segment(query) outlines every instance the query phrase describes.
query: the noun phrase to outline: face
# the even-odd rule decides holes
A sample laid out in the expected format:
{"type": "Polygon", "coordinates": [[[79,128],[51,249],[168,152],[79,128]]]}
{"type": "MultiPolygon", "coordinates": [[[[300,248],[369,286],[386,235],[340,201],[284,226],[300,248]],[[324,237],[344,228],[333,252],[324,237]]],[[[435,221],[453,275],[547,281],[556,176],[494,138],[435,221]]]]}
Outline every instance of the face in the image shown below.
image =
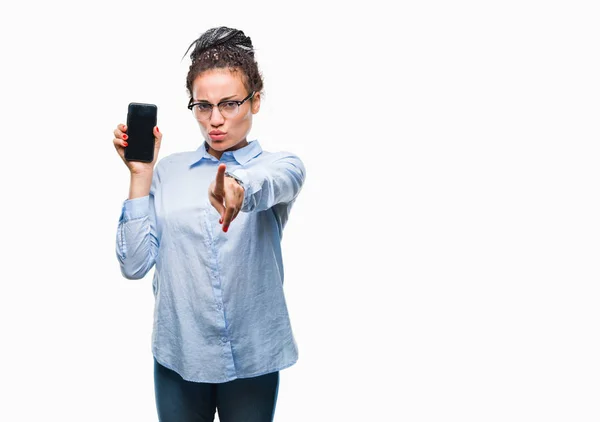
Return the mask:
{"type": "MultiPolygon", "coordinates": [[[[211,116],[204,120],[198,120],[202,134],[209,146],[209,153],[219,158],[224,151],[235,150],[247,145],[246,137],[252,127],[252,116],[258,112],[260,107],[260,95],[257,91],[252,100],[245,101],[239,108],[237,116],[224,118],[218,107],[213,106],[211,116]]],[[[192,92],[193,96],[193,102],[207,102],[215,105],[223,101],[230,100],[241,101],[250,94],[245,87],[239,71],[234,73],[227,69],[212,69],[202,73],[194,80],[192,92]]]]}

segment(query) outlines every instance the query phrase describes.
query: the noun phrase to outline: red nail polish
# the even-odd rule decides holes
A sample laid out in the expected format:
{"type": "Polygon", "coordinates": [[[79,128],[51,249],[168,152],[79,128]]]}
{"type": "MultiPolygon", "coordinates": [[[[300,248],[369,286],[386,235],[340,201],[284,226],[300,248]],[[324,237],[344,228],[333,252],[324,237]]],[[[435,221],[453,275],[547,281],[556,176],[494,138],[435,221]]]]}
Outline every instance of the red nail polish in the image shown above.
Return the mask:
{"type": "Polygon", "coordinates": [[[129,138],[128,137],[125,133],[123,136],[124,141],[125,140],[129,138]]]}
{"type": "Polygon", "coordinates": [[[229,231],[228,230],[228,227],[224,227],[223,230],[225,232],[229,231]]]}
{"type": "Polygon", "coordinates": [[[158,126],[157,128],[157,132],[160,132],[158,126]]]}
{"type": "Polygon", "coordinates": [[[220,218],[219,223],[222,224],[223,222],[222,218],[221,220],[220,218]]]}
{"type": "Polygon", "coordinates": [[[122,144],[126,147],[129,145],[127,144],[129,143],[125,142],[122,144]]]}

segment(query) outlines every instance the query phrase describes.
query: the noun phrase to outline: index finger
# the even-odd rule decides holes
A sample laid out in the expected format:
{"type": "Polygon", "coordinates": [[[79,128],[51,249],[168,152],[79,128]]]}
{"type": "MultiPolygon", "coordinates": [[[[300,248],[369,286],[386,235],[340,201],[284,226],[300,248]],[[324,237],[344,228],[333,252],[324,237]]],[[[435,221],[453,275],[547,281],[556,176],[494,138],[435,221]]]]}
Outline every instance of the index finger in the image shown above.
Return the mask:
{"type": "Polygon", "coordinates": [[[123,132],[126,132],[127,130],[127,126],[124,124],[119,124],[118,127],[119,130],[123,132]]]}
{"type": "Polygon", "coordinates": [[[215,184],[215,191],[218,192],[223,192],[224,190],[224,176],[226,169],[226,165],[224,164],[220,164],[216,175],[215,184]]]}

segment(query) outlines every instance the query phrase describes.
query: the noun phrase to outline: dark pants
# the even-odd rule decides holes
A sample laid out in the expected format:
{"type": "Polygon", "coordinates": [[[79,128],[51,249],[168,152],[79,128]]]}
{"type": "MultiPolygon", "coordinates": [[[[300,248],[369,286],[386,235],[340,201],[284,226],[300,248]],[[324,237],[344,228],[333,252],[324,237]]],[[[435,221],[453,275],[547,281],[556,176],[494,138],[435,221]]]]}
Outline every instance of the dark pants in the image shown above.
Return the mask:
{"type": "Polygon", "coordinates": [[[179,374],[161,365],[154,359],[154,374],[156,406],[160,422],[213,422],[216,408],[218,412],[220,422],[272,422],[278,394],[279,378],[279,371],[252,378],[244,378],[222,383],[199,383],[183,380],[179,374]]]}

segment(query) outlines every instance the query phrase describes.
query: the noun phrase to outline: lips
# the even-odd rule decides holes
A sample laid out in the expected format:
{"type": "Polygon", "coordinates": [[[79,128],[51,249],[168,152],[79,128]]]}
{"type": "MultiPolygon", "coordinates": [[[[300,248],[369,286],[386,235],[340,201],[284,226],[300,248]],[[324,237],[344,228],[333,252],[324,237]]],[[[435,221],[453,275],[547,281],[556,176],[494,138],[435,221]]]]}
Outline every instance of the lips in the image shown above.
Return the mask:
{"type": "Polygon", "coordinates": [[[210,132],[209,131],[209,135],[211,139],[211,140],[215,141],[222,140],[226,137],[226,132],[223,132],[219,130],[214,130],[210,132]]]}

